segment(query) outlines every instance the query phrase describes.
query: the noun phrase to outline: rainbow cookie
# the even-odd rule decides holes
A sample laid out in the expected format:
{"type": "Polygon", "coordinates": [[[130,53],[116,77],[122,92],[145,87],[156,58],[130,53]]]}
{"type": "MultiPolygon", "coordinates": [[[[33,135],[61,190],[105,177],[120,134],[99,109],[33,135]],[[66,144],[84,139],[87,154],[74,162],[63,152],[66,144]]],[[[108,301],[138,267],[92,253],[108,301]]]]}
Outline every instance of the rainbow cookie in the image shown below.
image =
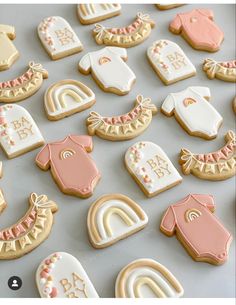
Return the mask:
{"type": "Polygon", "coordinates": [[[110,46],[115,46],[127,48],[135,46],[141,43],[149,37],[152,29],[155,25],[154,21],[150,19],[149,15],[145,14],[139,12],[136,17],[134,22],[128,26],[120,28],[107,28],[100,24],[95,24],[95,27],[93,31],[93,35],[98,45],[104,44],[110,46]]]}
{"type": "Polygon", "coordinates": [[[125,155],[125,165],[128,171],[140,187],[147,197],[151,197],[156,195],[181,183],[182,178],[171,162],[168,157],[162,149],[157,145],[151,142],[138,142],[130,147],[127,151],[125,155]]]}
{"type": "Polygon", "coordinates": [[[49,236],[53,223],[53,214],[58,210],[56,203],[48,199],[46,195],[42,195],[38,196],[35,192],[30,195],[29,202],[30,206],[28,211],[26,213],[18,222],[11,226],[0,231],[0,260],[15,259],[20,257],[26,254],[34,249],[42,243],[49,236]]]}
{"type": "Polygon", "coordinates": [[[160,230],[168,236],[172,236],[175,234],[178,239],[193,259],[197,261],[206,262],[216,265],[220,265],[226,262],[228,258],[229,250],[232,239],[232,234],[228,231],[214,214],[215,206],[213,196],[201,194],[190,194],[185,198],[170,206],[165,213],[160,224],[160,230]]]}
{"type": "Polygon", "coordinates": [[[159,263],[154,260],[150,259],[139,259],[132,262],[123,268],[118,275],[116,281],[115,294],[116,298],[171,298],[175,297],[175,298],[183,296],[184,292],[183,288],[179,282],[171,272],[165,267],[159,263]]]}
{"type": "Polygon", "coordinates": [[[15,28],[13,26],[0,24],[0,44],[1,48],[0,57],[0,71],[6,70],[10,68],[13,63],[17,60],[19,56],[19,52],[18,51],[12,42],[12,40],[14,40],[16,36],[15,32],[15,28]]]}
{"type": "Polygon", "coordinates": [[[79,52],[83,50],[83,46],[76,34],[68,22],[64,18],[57,16],[52,16],[42,20],[38,27],[38,35],[41,42],[46,51],[53,61],[79,52]]]}
{"type": "Polygon", "coordinates": [[[210,58],[206,59],[205,60],[203,64],[203,71],[205,71],[209,79],[213,79],[216,78],[224,81],[231,82],[236,82],[236,60],[234,60],[226,62],[218,62],[212,59],[208,59],[210,58]]]}
{"type": "Polygon", "coordinates": [[[151,98],[145,98],[144,99],[142,95],[138,95],[135,102],[134,108],[129,112],[123,115],[111,117],[103,117],[99,114],[95,112],[91,112],[87,120],[87,126],[89,135],[95,135],[95,134],[104,139],[113,141],[128,140],[138,136],[149,126],[152,120],[152,116],[156,114],[158,110],[155,105],[151,103],[151,98]]]}
{"type": "Polygon", "coordinates": [[[112,3],[92,3],[84,4],[86,3],[82,4],[78,4],[77,7],[77,11],[78,17],[81,23],[85,25],[94,23],[119,15],[121,12],[121,6],[120,4],[112,3]]]}
{"type": "Polygon", "coordinates": [[[226,145],[218,151],[206,154],[194,154],[186,149],[182,149],[180,155],[180,163],[182,167],[182,170],[185,175],[189,175],[191,173],[197,177],[202,179],[211,180],[224,180],[235,176],[236,172],[236,144],[235,133],[229,130],[225,136],[226,145]]]}
{"type": "Polygon", "coordinates": [[[51,85],[47,90],[44,97],[44,104],[46,113],[49,120],[58,120],[71,115],[82,111],[93,106],[95,102],[95,95],[92,90],[82,83],[78,81],[74,80],[63,80],[58,82],[51,85]]]}
{"type": "Polygon", "coordinates": [[[148,221],[148,217],[138,204],[126,196],[119,194],[108,194],[110,195],[105,195],[100,198],[92,204],[89,210],[87,220],[87,225],[89,236],[90,241],[94,248],[102,248],[107,247],[115,243],[120,240],[125,238],[141,230],[146,226],[148,221]]]}
{"type": "Polygon", "coordinates": [[[63,252],[57,252],[50,255],[45,259],[41,262],[36,272],[36,282],[39,293],[41,298],[97,298],[99,297],[96,291],[87,274],[82,266],[78,260],[73,256],[67,253],[63,252]]]}
{"type": "Polygon", "coordinates": [[[42,84],[44,79],[48,78],[48,72],[43,68],[41,64],[35,63],[32,60],[29,64],[29,69],[23,74],[15,79],[3,82],[0,82],[0,102],[8,103],[17,102],[25,99],[31,96],[38,91],[42,84]]]}

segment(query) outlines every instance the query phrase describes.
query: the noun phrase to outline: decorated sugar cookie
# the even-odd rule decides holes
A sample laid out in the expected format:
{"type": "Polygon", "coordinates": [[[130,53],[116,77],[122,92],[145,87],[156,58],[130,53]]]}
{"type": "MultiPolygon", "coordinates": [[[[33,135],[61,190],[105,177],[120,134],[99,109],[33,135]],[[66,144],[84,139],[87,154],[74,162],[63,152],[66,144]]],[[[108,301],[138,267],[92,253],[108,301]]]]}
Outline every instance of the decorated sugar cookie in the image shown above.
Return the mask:
{"type": "Polygon", "coordinates": [[[160,10],[168,10],[170,9],[179,7],[185,5],[183,4],[156,4],[156,7],[160,10]]]}
{"type": "Polygon", "coordinates": [[[168,116],[176,115],[175,116],[176,119],[180,124],[189,134],[193,136],[197,136],[209,140],[214,138],[217,136],[219,127],[221,126],[223,119],[214,107],[210,104],[208,100],[210,97],[210,91],[208,87],[203,87],[193,86],[179,92],[169,94],[163,103],[161,109],[164,114],[168,116]]]}
{"type": "Polygon", "coordinates": [[[232,102],[232,107],[235,114],[236,114],[236,96],[235,96],[232,102]]]}
{"type": "Polygon", "coordinates": [[[101,176],[97,168],[95,163],[89,155],[93,148],[92,138],[89,136],[70,135],[61,141],[50,143],[44,146],[37,156],[35,162],[42,170],[46,170],[50,169],[53,177],[60,189],[63,193],[78,196],[84,198],[91,196],[101,176]]]}
{"type": "Polygon", "coordinates": [[[180,155],[180,163],[182,166],[182,170],[185,175],[189,175],[191,173],[196,176],[202,179],[211,180],[224,180],[230,178],[236,174],[236,144],[235,133],[232,131],[228,131],[225,137],[226,144],[218,151],[206,154],[194,154],[187,149],[182,149],[180,155]]]}
{"type": "Polygon", "coordinates": [[[77,53],[83,50],[83,46],[76,34],[69,24],[63,17],[56,16],[46,18],[39,24],[38,29],[38,35],[45,49],[51,58],[51,59],[55,60],[77,53]]]}
{"type": "Polygon", "coordinates": [[[118,275],[116,280],[115,293],[116,298],[171,298],[175,297],[175,298],[183,296],[184,292],[183,288],[179,282],[171,272],[165,267],[159,263],[151,259],[139,259],[132,262],[123,268],[118,275]]]}
{"type": "Polygon", "coordinates": [[[26,109],[18,105],[12,104],[0,106],[0,144],[2,148],[8,157],[9,158],[13,158],[25,153],[38,147],[44,145],[44,140],[39,129],[31,116],[26,109]]]}
{"type": "Polygon", "coordinates": [[[3,164],[1,160],[0,162],[0,180],[2,178],[3,174],[3,164]]]}
{"type": "Polygon", "coordinates": [[[198,50],[202,50],[211,52],[215,52],[219,50],[224,38],[224,34],[214,21],[214,14],[212,10],[206,9],[196,9],[185,13],[177,14],[170,24],[169,28],[172,33],[177,34],[181,34],[184,39],[194,48],[198,50]]]}
{"type": "Polygon", "coordinates": [[[7,206],[3,193],[1,189],[0,190],[0,215],[6,207],[7,206]]]}
{"type": "Polygon", "coordinates": [[[41,298],[97,298],[99,297],[96,291],[87,274],[82,266],[78,260],[73,256],[67,253],[63,252],[57,252],[50,255],[44,260],[40,264],[36,272],[36,282],[39,293],[41,298]]]}
{"type": "Polygon", "coordinates": [[[79,63],[79,71],[84,74],[88,74],[91,73],[94,79],[97,83],[103,90],[107,92],[111,92],[120,95],[124,95],[128,93],[131,89],[136,79],[135,75],[125,62],[127,59],[127,53],[126,49],[117,47],[106,47],[98,51],[90,52],[83,56],[79,63]]]}
{"type": "Polygon", "coordinates": [[[181,182],[182,178],[171,162],[168,157],[162,149],[157,145],[151,142],[137,142],[128,149],[125,155],[125,165],[127,169],[131,175],[140,187],[147,197],[151,197],[156,195],[166,190],[175,186],[181,182]]]}
{"type": "Polygon", "coordinates": [[[79,19],[82,24],[90,24],[107,19],[120,14],[121,10],[121,6],[120,4],[112,3],[90,3],[88,4],[78,4],[77,7],[77,11],[79,19]]]}
{"type": "Polygon", "coordinates": [[[163,82],[167,85],[169,85],[176,82],[190,77],[196,75],[196,70],[194,66],[188,58],[180,47],[175,43],[171,41],[167,40],[158,40],[153,43],[152,46],[148,48],[147,52],[147,56],[150,63],[152,67],[157,74],[163,82]]]}
{"type": "Polygon", "coordinates": [[[44,100],[44,104],[47,116],[49,120],[58,120],[84,110],[91,107],[95,102],[95,95],[92,90],[82,83],[78,81],[74,80],[63,80],[54,84],[49,87],[45,94],[44,100]]]}
{"type": "Polygon", "coordinates": [[[190,194],[185,198],[170,206],[165,213],[162,219],[160,227],[161,231],[168,236],[172,236],[177,233],[178,239],[183,245],[194,260],[199,261],[206,262],[217,265],[221,265],[227,261],[229,252],[230,245],[232,241],[232,234],[228,231],[214,214],[215,206],[213,196],[200,194],[190,194]]]}
{"type": "Polygon", "coordinates": [[[121,28],[107,28],[100,24],[96,24],[93,31],[93,35],[96,41],[99,45],[103,44],[111,46],[125,47],[126,48],[135,46],[141,43],[148,38],[151,33],[152,28],[155,26],[155,22],[150,19],[149,15],[145,14],[139,12],[136,17],[135,21],[131,24],[125,27],[121,28]]]}
{"type": "Polygon", "coordinates": [[[157,109],[155,105],[151,103],[151,99],[147,98],[142,98],[144,96],[138,95],[136,99],[134,108],[129,112],[123,115],[111,117],[103,117],[99,114],[95,112],[91,112],[87,120],[87,124],[89,135],[97,135],[102,138],[113,141],[126,140],[132,139],[140,134],[148,127],[152,120],[152,116],[157,113],[157,109]]]}
{"type": "Polygon", "coordinates": [[[109,195],[105,195],[100,198],[92,204],[89,210],[87,220],[87,224],[90,242],[96,248],[102,248],[107,247],[115,243],[120,240],[125,238],[141,230],[146,226],[148,221],[148,217],[138,204],[126,196],[119,194],[111,194],[109,195]]]}
{"type": "Polygon", "coordinates": [[[0,102],[11,103],[20,101],[25,99],[31,96],[38,91],[42,84],[44,79],[48,78],[48,72],[43,68],[41,64],[35,63],[32,61],[30,61],[28,70],[25,73],[15,79],[3,82],[0,82],[0,102]]]}
{"type": "Polygon", "coordinates": [[[209,59],[209,58],[205,60],[203,65],[203,69],[206,73],[209,79],[213,79],[216,78],[225,81],[232,82],[236,82],[236,60],[234,60],[226,62],[218,62],[212,59],[209,59]]]}
{"type": "Polygon", "coordinates": [[[0,44],[1,48],[0,57],[0,71],[6,70],[10,68],[12,64],[16,61],[19,56],[19,53],[12,41],[16,38],[15,29],[13,26],[0,24],[0,44]]]}
{"type": "Polygon", "coordinates": [[[24,216],[16,223],[9,227],[0,231],[0,259],[4,260],[9,259],[15,259],[24,255],[31,251],[41,244],[44,240],[48,238],[53,224],[53,213],[57,212],[57,207],[56,203],[48,199],[46,195],[42,195],[38,196],[35,192],[30,195],[29,202],[30,206],[28,210],[24,216]]]}

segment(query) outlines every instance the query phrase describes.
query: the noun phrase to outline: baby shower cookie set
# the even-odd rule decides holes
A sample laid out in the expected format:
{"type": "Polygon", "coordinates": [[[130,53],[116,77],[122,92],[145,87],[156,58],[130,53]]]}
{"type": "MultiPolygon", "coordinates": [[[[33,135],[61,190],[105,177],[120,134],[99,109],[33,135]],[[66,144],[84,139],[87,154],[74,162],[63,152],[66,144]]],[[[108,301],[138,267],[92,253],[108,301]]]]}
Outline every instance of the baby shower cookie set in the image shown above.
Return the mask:
{"type": "MultiPolygon", "coordinates": [[[[91,197],[102,176],[99,162],[93,158],[93,137],[97,136],[103,141],[126,141],[126,148],[120,158],[124,163],[123,175],[131,176],[138,187],[136,197],[141,196],[138,188],[149,198],[164,192],[168,193],[191,174],[202,180],[220,181],[234,177],[236,173],[236,141],[234,131],[230,130],[224,135],[225,145],[214,152],[195,153],[187,145],[179,152],[179,164],[157,143],[161,133],[154,139],[132,140],[151,128],[152,122],[161,116],[167,122],[172,115],[183,129],[183,136],[197,137],[202,141],[215,139],[224,123],[221,115],[210,101],[211,93],[209,87],[192,85],[186,88],[183,81],[198,74],[186,51],[175,42],[160,36],[154,29],[157,22],[144,12],[136,12],[128,25],[116,28],[116,21],[119,17],[114,18],[114,27],[108,27],[99,22],[122,14],[121,4],[78,4],[76,10],[81,27],[90,27],[91,37],[100,48],[94,51],[87,49],[86,42],[81,42],[75,29],[62,16],[51,16],[39,21],[37,31],[38,37],[50,60],[63,60],[64,57],[74,55],[79,73],[92,76],[94,83],[94,89],[76,79],[62,79],[53,83],[49,80],[53,71],[48,71],[39,63],[30,60],[27,71],[13,79],[0,82],[0,146],[9,159],[14,158],[41,147],[35,155],[35,164],[43,171],[50,171],[53,179],[61,192],[84,199],[91,197]],[[28,98],[37,92],[48,77],[46,89],[42,106],[48,121],[57,121],[73,115],[80,116],[80,112],[88,110],[87,120],[78,122],[85,127],[87,135],[69,134],[64,138],[56,137],[46,143],[34,116],[17,103],[28,98]],[[157,75],[166,87],[182,80],[182,90],[177,92],[168,90],[160,107],[156,106],[156,101],[138,91],[134,99],[131,92],[136,81],[136,75],[129,65],[129,48],[136,48],[148,39],[148,47],[143,60],[153,73],[153,80],[157,75]],[[115,113],[111,116],[93,110],[93,106],[102,103],[93,92],[97,84],[104,94],[110,93],[112,104],[112,94],[122,96],[130,93],[130,109],[126,114],[115,113]],[[84,51],[82,55],[76,54],[84,51]]],[[[161,232],[168,236],[175,235],[194,261],[220,265],[227,261],[233,236],[214,213],[217,202],[212,195],[200,194],[184,194],[174,203],[166,200],[167,205],[158,221],[161,232]]],[[[91,199],[87,214],[88,241],[96,252],[136,235],[148,225],[148,215],[141,203],[119,192],[91,199]]],[[[25,215],[12,225],[0,231],[0,260],[17,259],[39,247],[49,236],[58,213],[58,205],[49,195],[30,193],[29,206],[25,215]]],[[[36,284],[41,298],[95,298],[99,296],[92,282],[78,259],[67,252],[49,253],[42,262],[38,261],[38,268],[36,272],[36,284]]],[[[117,274],[114,290],[116,298],[165,297],[182,297],[184,289],[178,279],[165,266],[149,257],[138,258],[130,262],[117,274]]],[[[173,9],[173,19],[168,21],[170,33],[181,35],[192,48],[216,53],[223,45],[224,33],[214,20],[213,10],[207,9],[194,9],[190,11],[183,6],[183,13],[175,14],[174,9],[183,5],[171,4],[165,5],[157,4],[153,9],[165,10],[173,9]]],[[[203,76],[227,82],[236,82],[236,67],[235,60],[224,61],[207,58],[201,63],[203,76]]],[[[14,44],[16,32],[12,25],[0,25],[0,42],[2,46],[0,56],[0,71],[11,68],[20,55],[14,44]]],[[[7,208],[7,190],[0,190],[0,214],[7,208]]],[[[5,161],[0,163],[0,178],[4,178],[3,171],[5,161]]],[[[69,119],[64,126],[69,130],[69,119]]],[[[182,269],[176,276],[181,278],[182,269]]],[[[235,111],[236,103],[234,98],[233,105],[235,111]]]]}

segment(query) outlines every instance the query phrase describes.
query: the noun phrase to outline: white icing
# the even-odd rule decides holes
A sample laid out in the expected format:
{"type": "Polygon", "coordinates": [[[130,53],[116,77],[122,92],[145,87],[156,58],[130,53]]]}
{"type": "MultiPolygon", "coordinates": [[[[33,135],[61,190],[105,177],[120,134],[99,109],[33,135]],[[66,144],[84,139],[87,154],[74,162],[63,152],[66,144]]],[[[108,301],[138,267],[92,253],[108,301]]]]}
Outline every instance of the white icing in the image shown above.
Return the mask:
{"type": "Polygon", "coordinates": [[[146,190],[150,196],[151,195],[157,192],[160,192],[174,184],[182,181],[182,178],[169,159],[163,150],[157,145],[151,142],[138,142],[128,149],[125,155],[125,161],[126,165],[134,176],[136,177],[146,190]],[[133,162],[132,157],[132,150],[137,148],[140,153],[140,158],[137,162],[133,162]],[[142,176],[143,174],[147,174],[150,177],[151,181],[150,183],[144,183],[142,176]],[[156,163],[154,170],[151,166],[147,161],[152,160],[156,163]],[[160,166],[156,158],[157,155],[166,162],[161,161],[160,166]],[[155,171],[156,167],[160,172],[159,178],[155,171]],[[167,167],[168,171],[164,169],[162,169],[167,167]],[[145,169],[144,173],[142,169],[145,169]]]}
{"type": "Polygon", "coordinates": [[[95,3],[91,3],[89,4],[83,4],[87,13],[87,15],[85,15],[82,11],[79,4],[78,7],[77,5],[79,16],[84,20],[89,20],[98,18],[104,16],[109,15],[113,13],[118,12],[121,10],[121,5],[119,4],[105,3],[101,4],[95,3]]]}
{"type": "Polygon", "coordinates": [[[181,120],[191,132],[196,133],[196,132],[201,133],[209,137],[213,137],[217,135],[219,127],[223,119],[217,111],[204,97],[210,97],[210,92],[209,88],[205,87],[189,87],[182,91],[175,93],[169,94],[163,103],[162,108],[165,113],[170,114],[174,109],[178,116],[181,120]],[[196,101],[187,106],[183,103],[186,98],[190,98],[196,101]]]}
{"type": "Polygon", "coordinates": [[[102,244],[107,243],[136,229],[142,226],[148,222],[148,218],[144,211],[143,212],[144,216],[145,214],[145,219],[141,220],[136,213],[126,202],[119,200],[109,200],[105,202],[102,205],[99,209],[97,213],[97,217],[96,221],[98,228],[100,235],[101,233],[102,240],[97,244],[102,244]],[[134,222],[132,226],[127,226],[122,220],[119,216],[113,214],[110,219],[111,219],[110,223],[112,228],[113,233],[111,237],[107,236],[107,234],[104,227],[103,222],[104,213],[110,208],[112,208],[113,207],[117,207],[122,209],[134,222]]]}
{"type": "Polygon", "coordinates": [[[127,58],[127,53],[126,49],[117,47],[106,47],[98,51],[88,53],[80,60],[79,64],[80,68],[86,72],[91,71],[103,86],[107,89],[115,88],[116,89],[123,93],[131,91],[131,87],[136,78],[135,74],[133,72],[124,61],[123,58],[127,58]],[[104,57],[105,61],[103,64],[99,64],[99,61],[104,57]]]}
{"type": "Polygon", "coordinates": [[[53,56],[78,48],[82,48],[82,44],[74,31],[69,24],[64,18],[57,16],[56,16],[46,18],[39,24],[38,29],[38,34],[41,41],[44,46],[49,53],[53,56]],[[49,43],[46,41],[52,41],[49,43]]]}
{"type": "Polygon", "coordinates": [[[172,82],[176,81],[181,78],[182,79],[191,74],[195,73],[196,69],[180,47],[175,43],[171,41],[167,40],[158,40],[153,43],[151,47],[149,47],[147,51],[147,55],[149,59],[154,66],[159,72],[162,76],[167,82],[172,82]],[[155,48],[157,44],[161,44],[161,46],[158,53],[154,52],[155,48]],[[162,64],[163,62],[168,68],[165,69],[162,64]],[[175,68],[180,67],[177,69],[175,68]]]}
{"type": "Polygon", "coordinates": [[[83,106],[89,103],[95,99],[95,94],[89,88],[87,89],[91,92],[90,96],[83,92],[81,88],[80,87],[73,84],[65,84],[58,86],[52,90],[51,95],[54,104],[56,109],[56,111],[51,111],[51,110],[48,104],[47,98],[47,94],[46,92],[45,99],[45,105],[47,112],[50,116],[56,116],[63,113],[66,113],[72,110],[81,108],[83,106]],[[64,109],[61,105],[59,101],[59,97],[64,91],[69,89],[73,91],[78,94],[78,95],[82,100],[78,102],[74,100],[74,98],[69,95],[65,95],[64,98],[65,104],[66,102],[66,106],[64,109]]]}
{"type": "MultiPolygon", "coordinates": [[[[84,282],[86,293],[88,298],[95,298],[99,297],[94,287],[85,271],[80,263],[76,258],[69,254],[64,252],[58,252],[58,254],[61,258],[54,263],[54,268],[52,268],[50,274],[52,277],[52,286],[56,288],[58,293],[56,297],[59,298],[67,298],[69,293],[73,293],[77,294],[79,293],[79,297],[83,297],[81,292],[80,294],[76,288],[83,288],[83,285],[77,280],[75,288],[73,284],[73,280],[72,273],[76,273],[84,282]],[[67,278],[71,285],[70,289],[65,292],[63,286],[60,281],[67,278]]],[[[40,296],[43,298],[47,297],[44,292],[45,280],[41,280],[40,274],[43,268],[45,260],[51,258],[53,254],[45,259],[39,266],[36,272],[36,281],[40,296]]]]}
{"type": "MultiPolygon", "coordinates": [[[[3,148],[6,152],[9,157],[10,157],[20,151],[29,149],[35,146],[40,143],[44,144],[44,140],[39,129],[31,116],[28,111],[19,105],[11,104],[8,109],[2,113],[7,125],[7,127],[0,126],[0,135],[2,132],[6,132],[14,143],[14,145],[9,144],[7,136],[0,136],[0,143],[3,148]]],[[[9,106],[1,106],[3,107],[7,107],[9,106]]]]}

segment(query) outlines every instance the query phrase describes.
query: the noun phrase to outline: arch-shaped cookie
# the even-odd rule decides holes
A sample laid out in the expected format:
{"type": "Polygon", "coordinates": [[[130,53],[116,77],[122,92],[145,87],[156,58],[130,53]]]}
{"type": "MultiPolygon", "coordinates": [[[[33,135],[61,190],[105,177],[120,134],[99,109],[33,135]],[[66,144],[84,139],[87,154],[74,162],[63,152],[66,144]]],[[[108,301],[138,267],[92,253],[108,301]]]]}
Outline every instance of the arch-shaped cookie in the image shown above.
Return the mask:
{"type": "Polygon", "coordinates": [[[35,63],[32,60],[29,64],[29,69],[23,74],[15,79],[3,82],[0,82],[0,102],[8,103],[17,102],[25,99],[31,96],[38,91],[42,84],[44,79],[48,78],[48,72],[43,68],[41,64],[35,63]]]}
{"type": "Polygon", "coordinates": [[[7,259],[15,259],[22,256],[27,253],[31,251],[42,243],[48,236],[51,230],[53,223],[53,213],[57,211],[57,207],[56,203],[48,199],[46,195],[37,195],[36,193],[32,193],[29,198],[29,202],[30,206],[28,210],[24,216],[16,223],[11,226],[0,231],[0,259],[4,260],[7,259]]]}
{"type": "Polygon", "coordinates": [[[89,135],[96,135],[104,139],[115,141],[128,140],[133,138],[141,134],[150,124],[152,120],[152,116],[158,112],[157,107],[151,103],[151,99],[147,98],[143,98],[143,95],[138,95],[135,101],[134,108],[129,112],[123,115],[111,117],[103,117],[99,114],[95,112],[91,112],[87,120],[87,126],[89,135]]]}
{"type": "Polygon", "coordinates": [[[93,203],[89,210],[87,220],[87,224],[90,242],[96,248],[103,248],[111,245],[122,239],[127,237],[144,228],[148,221],[148,217],[138,204],[125,195],[119,194],[111,194],[109,195],[105,195],[103,196],[93,203]],[[112,224],[112,215],[119,218],[114,219],[112,224]]]}
{"type": "Polygon", "coordinates": [[[138,12],[135,21],[131,24],[126,27],[120,28],[107,28],[100,24],[95,24],[95,27],[93,31],[93,35],[98,45],[104,44],[109,46],[113,46],[124,47],[126,48],[135,46],[141,43],[150,36],[152,28],[155,26],[155,22],[151,19],[149,15],[138,12]]]}
{"type": "Polygon", "coordinates": [[[208,58],[204,60],[203,67],[203,71],[205,71],[209,79],[213,79],[216,78],[224,81],[231,82],[236,82],[236,60],[229,61],[225,62],[218,62],[212,59],[208,58]]]}
{"type": "Polygon", "coordinates": [[[158,298],[175,297],[181,297],[184,292],[183,288],[179,282],[169,270],[165,267],[159,263],[151,259],[139,259],[132,262],[122,269],[118,275],[116,282],[115,294],[116,298],[147,298],[154,297],[158,298]],[[141,291],[144,285],[147,286],[145,290],[141,291]]]}
{"type": "Polygon", "coordinates": [[[230,130],[225,136],[225,140],[226,144],[220,149],[218,151],[206,154],[195,154],[191,152],[187,149],[182,149],[180,153],[180,158],[179,163],[181,164],[183,173],[186,175],[192,174],[199,178],[207,180],[224,180],[233,177],[236,173],[236,142],[235,133],[230,130]]]}
{"type": "Polygon", "coordinates": [[[82,83],[76,80],[69,79],[67,80],[63,80],[53,84],[49,87],[45,94],[44,99],[44,104],[48,119],[51,120],[58,120],[84,110],[91,107],[95,102],[95,95],[92,90],[82,83]]]}

